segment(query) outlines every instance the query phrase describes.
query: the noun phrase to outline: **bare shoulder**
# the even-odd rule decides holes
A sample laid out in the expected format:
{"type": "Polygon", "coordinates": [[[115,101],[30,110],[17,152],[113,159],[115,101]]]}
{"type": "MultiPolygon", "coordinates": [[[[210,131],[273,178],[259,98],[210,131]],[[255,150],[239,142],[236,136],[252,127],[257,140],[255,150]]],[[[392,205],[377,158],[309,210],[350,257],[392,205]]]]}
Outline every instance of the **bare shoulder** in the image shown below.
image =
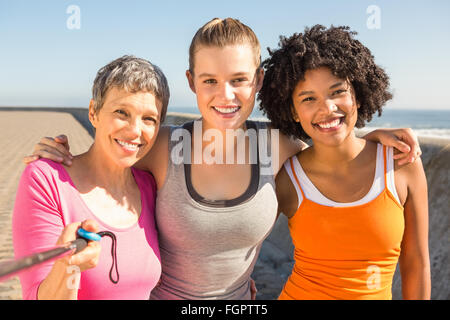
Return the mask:
{"type": "Polygon", "coordinates": [[[279,172],[275,180],[276,184],[276,189],[278,204],[278,212],[283,212],[284,215],[289,218],[293,216],[297,210],[298,204],[298,198],[294,187],[284,166],[283,166],[279,172]]]}
{"type": "MultiPolygon", "coordinates": [[[[410,163],[402,165],[398,165],[397,161],[394,162],[394,168],[396,176],[398,176],[409,181],[414,182],[421,179],[425,177],[423,165],[420,157],[419,157],[412,163],[410,163]]],[[[395,151],[395,154],[399,152],[395,151]]]]}
{"type": "Polygon", "coordinates": [[[396,189],[403,206],[407,199],[407,198],[419,195],[419,196],[423,196],[423,193],[426,193],[427,187],[427,183],[425,174],[422,162],[420,156],[412,163],[402,165],[398,165],[396,160],[394,164],[395,180],[396,189]]]}

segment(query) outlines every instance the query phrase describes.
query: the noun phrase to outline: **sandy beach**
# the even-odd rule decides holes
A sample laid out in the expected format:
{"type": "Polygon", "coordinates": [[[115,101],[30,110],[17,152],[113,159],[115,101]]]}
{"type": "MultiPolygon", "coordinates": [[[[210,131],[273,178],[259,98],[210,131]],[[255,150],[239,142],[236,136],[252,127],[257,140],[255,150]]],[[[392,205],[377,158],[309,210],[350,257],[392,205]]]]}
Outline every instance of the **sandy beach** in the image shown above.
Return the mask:
{"type": "MultiPolygon", "coordinates": [[[[12,109],[0,108],[0,149],[2,153],[0,160],[0,262],[13,258],[11,219],[17,185],[22,172],[25,166],[22,162],[23,157],[32,153],[32,149],[40,137],[47,136],[54,136],[64,133],[68,136],[73,154],[78,154],[86,150],[92,143],[92,131],[89,127],[86,110],[76,109],[69,111],[62,109],[42,108],[35,111],[25,108],[16,108],[12,109]]],[[[432,299],[450,299],[450,289],[449,285],[450,273],[448,266],[449,248],[449,205],[450,141],[435,139],[421,139],[422,157],[427,176],[429,192],[430,224],[430,252],[432,279],[432,299]]],[[[292,247],[286,221],[282,217],[277,223],[272,233],[263,245],[260,258],[257,263],[253,274],[258,290],[258,299],[276,299],[292,267],[292,247]]],[[[0,283],[0,300],[12,299],[17,300],[22,298],[20,285],[17,276],[0,283]]],[[[166,124],[181,123],[191,117],[181,114],[169,114],[166,124]]],[[[394,281],[393,294],[394,299],[401,299],[401,284],[397,273],[394,281]]]]}

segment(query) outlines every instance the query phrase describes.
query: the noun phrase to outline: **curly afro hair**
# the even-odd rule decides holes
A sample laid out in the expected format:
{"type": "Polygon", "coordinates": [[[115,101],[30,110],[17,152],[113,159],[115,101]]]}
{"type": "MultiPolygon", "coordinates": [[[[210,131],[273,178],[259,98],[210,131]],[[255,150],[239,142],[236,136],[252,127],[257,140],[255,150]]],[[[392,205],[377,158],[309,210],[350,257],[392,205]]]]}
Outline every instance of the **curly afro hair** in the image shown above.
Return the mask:
{"type": "Polygon", "coordinates": [[[348,80],[354,88],[355,98],[360,105],[356,127],[360,128],[372,119],[373,114],[377,111],[380,117],[383,105],[392,98],[392,94],[388,91],[389,83],[389,78],[383,69],[376,65],[371,51],[354,38],[357,33],[349,30],[347,26],[334,27],[332,26],[328,29],[321,25],[316,25],[311,28],[306,28],[303,34],[294,33],[290,38],[280,36],[279,48],[274,51],[268,48],[270,57],[261,63],[265,70],[265,76],[263,84],[257,98],[260,102],[260,108],[272,122],[273,127],[280,129],[285,135],[303,139],[309,138],[302,128],[300,124],[294,121],[293,116],[294,109],[292,99],[292,94],[298,82],[304,80],[305,71],[325,66],[329,68],[336,77],[348,80]]]}

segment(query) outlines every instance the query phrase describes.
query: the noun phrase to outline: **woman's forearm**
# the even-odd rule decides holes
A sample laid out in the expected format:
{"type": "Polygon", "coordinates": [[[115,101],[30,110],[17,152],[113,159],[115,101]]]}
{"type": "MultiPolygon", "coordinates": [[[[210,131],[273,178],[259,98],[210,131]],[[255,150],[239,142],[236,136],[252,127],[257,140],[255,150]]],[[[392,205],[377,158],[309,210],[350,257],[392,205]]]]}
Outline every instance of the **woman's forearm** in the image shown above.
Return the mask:
{"type": "Polygon", "coordinates": [[[422,264],[417,266],[411,267],[412,266],[401,268],[402,286],[402,295],[404,300],[429,300],[431,296],[430,266],[428,265],[422,264]]]}
{"type": "Polygon", "coordinates": [[[77,300],[79,283],[80,273],[78,267],[69,265],[64,259],[61,259],[56,261],[48,276],[42,281],[39,287],[37,296],[38,300],[77,300]]]}

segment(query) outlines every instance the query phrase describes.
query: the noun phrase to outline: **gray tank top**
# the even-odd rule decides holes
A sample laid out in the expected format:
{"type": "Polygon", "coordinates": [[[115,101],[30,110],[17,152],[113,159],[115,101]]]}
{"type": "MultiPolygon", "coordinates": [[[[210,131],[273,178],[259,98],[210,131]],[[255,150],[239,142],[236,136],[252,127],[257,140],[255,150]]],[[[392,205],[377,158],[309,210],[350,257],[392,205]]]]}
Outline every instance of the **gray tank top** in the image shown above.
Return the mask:
{"type": "MultiPolygon", "coordinates": [[[[260,153],[270,149],[270,132],[264,123],[247,121],[247,129],[252,128],[258,132],[258,162],[252,166],[251,183],[244,194],[233,200],[216,201],[204,199],[193,190],[190,175],[190,164],[177,164],[172,161],[172,152],[181,141],[169,141],[169,162],[165,181],[157,196],[156,217],[159,239],[162,269],[161,282],[151,293],[150,299],[250,299],[250,287],[249,280],[258,256],[262,243],[272,230],[277,214],[277,203],[274,179],[270,164],[262,164],[260,153]],[[260,139],[265,135],[261,132],[268,132],[267,139],[260,139]]],[[[192,127],[192,122],[182,126],[189,131],[192,127]]],[[[171,138],[173,131],[181,127],[171,127],[171,138]]]]}

